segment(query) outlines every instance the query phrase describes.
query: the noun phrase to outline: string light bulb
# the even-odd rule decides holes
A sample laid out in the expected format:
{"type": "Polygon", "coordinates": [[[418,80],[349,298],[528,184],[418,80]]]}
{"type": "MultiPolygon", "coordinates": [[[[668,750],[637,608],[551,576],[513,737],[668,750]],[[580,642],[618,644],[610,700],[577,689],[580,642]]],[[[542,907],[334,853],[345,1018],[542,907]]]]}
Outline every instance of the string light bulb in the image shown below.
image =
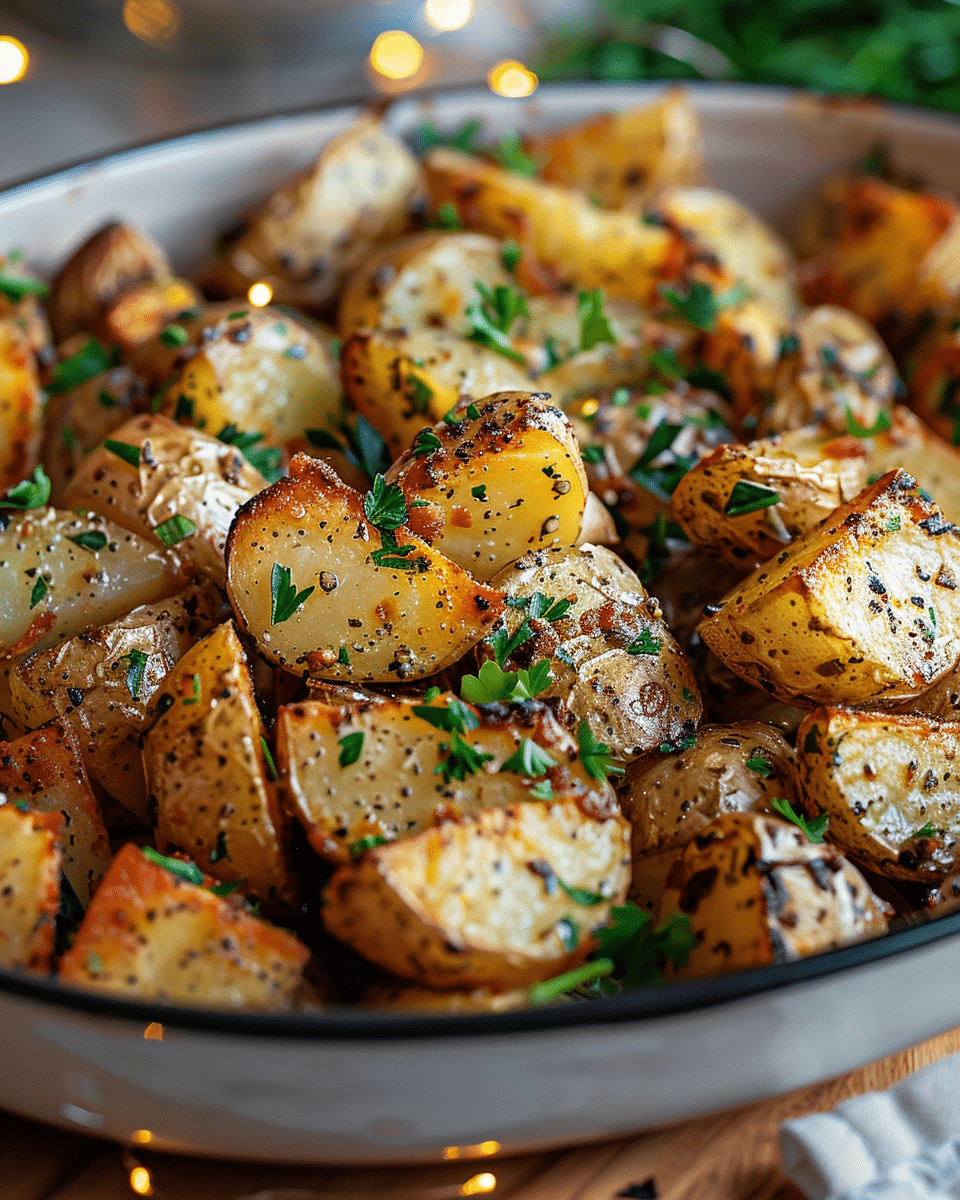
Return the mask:
{"type": "Polygon", "coordinates": [[[180,30],[182,19],[182,12],[172,0],[125,0],[122,11],[123,20],[127,29],[140,40],[161,49],[167,48],[173,44],[180,30]]]}
{"type": "Polygon", "coordinates": [[[426,0],[424,7],[424,16],[427,22],[438,32],[450,32],[461,28],[473,17],[473,0],[426,0]]]}
{"type": "Polygon", "coordinates": [[[7,84],[14,83],[22,79],[26,73],[29,65],[29,54],[25,46],[17,39],[11,36],[1,36],[0,41],[0,84],[7,84]]]}
{"type": "Polygon", "coordinates": [[[505,60],[496,64],[489,72],[487,78],[488,85],[492,91],[501,96],[509,98],[521,98],[531,95],[539,83],[538,77],[518,60],[505,60]]]}
{"type": "Polygon", "coordinates": [[[271,302],[273,295],[272,289],[268,283],[260,281],[253,284],[249,289],[247,295],[249,303],[255,307],[263,307],[267,305],[271,302]]]}
{"type": "Polygon", "coordinates": [[[417,40],[407,32],[399,30],[388,30],[378,35],[371,48],[368,61],[375,72],[387,79],[394,80],[406,79],[416,74],[423,60],[424,53],[423,48],[417,40]]]}
{"type": "Polygon", "coordinates": [[[133,1168],[130,1172],[129,1180],[131,1189],[138,1195],[143,1196],[147,1196],[152,1195],[153,1191],[152,1183],[150,1173],[147,1168],[139,1165],[133,1168]]]}
{"type": "Polygon", "coordinates": [[[487,1194],[495,1190],[497,1183],[496,1176],[489,1172],[483,1172],[468,1179],[460,1188],[461,1195],[468,1196],[487,1194]]]}

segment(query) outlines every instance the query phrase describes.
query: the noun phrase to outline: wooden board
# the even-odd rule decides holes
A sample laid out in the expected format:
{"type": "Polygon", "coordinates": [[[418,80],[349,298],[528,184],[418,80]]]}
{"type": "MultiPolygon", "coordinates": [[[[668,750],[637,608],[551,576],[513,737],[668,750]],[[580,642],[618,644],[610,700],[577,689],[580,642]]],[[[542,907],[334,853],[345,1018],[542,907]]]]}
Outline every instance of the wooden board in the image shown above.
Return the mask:
{"type": "Polygon", "coordinates": [[[488,1195],[494,1200],[612,1200],[633,1190],[667,1200],[800,1200],[802,1195],[784,1179],[779,1163],[776,1134],[782,1121],[812,1111],[828,1110],[850,1096],[888,1087],[914,1071],[960,1049],[960,1028],[842,1077],[762,1103],[598,1145],[566,1151],[507,1159],[488,1158],[424,1168],[368,1169],[293,1168],[231,1163],[123,1149],[0,1113],[0,1197],[4,1200],[132,1200],[131,1171],[145,1167],[155,1200],[236,1200],[257,1195],[257,1200],[452,1200],[465,1195],[488,1195]],[[274,1195],[277,1189],[300,1189],[300,1196],[274,1195]],[[493,1189],[479,1190],[492,1182],[481,1175],[495,1177],[493,1189]],[[652,1179],[654,1191],[641,1186],[652,1179]]]}

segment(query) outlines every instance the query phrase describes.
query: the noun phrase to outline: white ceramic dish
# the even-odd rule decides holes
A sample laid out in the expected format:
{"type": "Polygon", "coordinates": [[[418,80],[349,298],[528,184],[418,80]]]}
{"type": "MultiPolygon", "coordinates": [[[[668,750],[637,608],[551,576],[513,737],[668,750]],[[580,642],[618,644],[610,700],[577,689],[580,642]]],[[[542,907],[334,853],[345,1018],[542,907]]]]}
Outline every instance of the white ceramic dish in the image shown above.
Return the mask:
{"type": "MultiPolygon", "coordinates": [[[[606,1002],[484,1016],[438,1017],[335,1011],[316,1017],[227,1014],[135,1004],[66,989],[51,981],[0,973],[0,1105],[36,1118],[125,1141],[149,1129],[154,1147],[240,1158],[310,1163],[410,1162],[441,1158],[445,1149],[495,1141],[505,1153],[602,1138],[761,1098],[845,1071],[960,1024],[960,913],[859,947],[735,976],[619,997],[606,1002]],[[152,1022],[163,1023],[163,1040],[143,1036],[152,1022]]],[[[31,265],[53,268],[86,235],[111,217],[128,218],[150,229],[187,271],[230,217],[314,155],[320,144],[349,121],[355,108],[270,118],[122,153],[0,193],[0,247],[22,246],[31,265]]],[[[776,220],[820,174],[858,159],[879,139],[889,144],[900,166],[960,195],[960,122],[942,116],[872,104],[827,103],[776,89],[706,86],[691,88],[704,128],[710,178],[776,220]]],[[[659,87],[543,87],[527,102],[503,101],[481,91],[397,103],[388,120],[403,133],[429,115],[445,128],[479,115],[492,135],[517,126],[559,126],[604,109],[652,100],[659,87]]]]}

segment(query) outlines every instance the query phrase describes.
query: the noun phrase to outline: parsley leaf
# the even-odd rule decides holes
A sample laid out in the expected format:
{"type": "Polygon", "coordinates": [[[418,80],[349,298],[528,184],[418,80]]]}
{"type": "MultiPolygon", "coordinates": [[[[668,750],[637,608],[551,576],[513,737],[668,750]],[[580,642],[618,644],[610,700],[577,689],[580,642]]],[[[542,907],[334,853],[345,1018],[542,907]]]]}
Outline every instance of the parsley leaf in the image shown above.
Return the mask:
{"type": "Polygon", "coordinates": [[[271,624],[276,625],[289,619],[299,607],[316,589],[312,585],[299,592],[291,581],[291,569],[274,562],[271,577],[271,624]]]}
{"type": "Polygon", "coordinates": [[[644,629],[636,640],[627,647],[627,653],[634,655],[659,655],[662,647],[662,640],[654,638],[648,629],[644,629]]]}
{"type": "Polygon", "coordinates": [[[145,671],[149,656],[142,650],[134,648],[128,654],[123,656],[129,663],[125,679],[127,690],[134,701],[139,700],[145,671]]]}
{"type": "Polygon", "coordinates": [[[463,230],[463,225],[456,207],[451,201],[444,201],[438,208],[433,217],[427,221],[427,227],[454,232],[463,230]]]}
{"type": "Polygon", "coordinates": [[[731,516],[737,516],[744,515],[770,507],[778,503],[780,498],[778,492],[773,489],[741,479],[737,481],[723,509],[724,515],[731,516]]]}
{"type": "Polygon", "coordinates": [[[514,348],[509,336],[509,330],[517,317],[529,315],[526,300],[521,293],[506,285],[496,285],[492,290],[476,280],[474,286],[481,297],[467,308],[466,315],[472,328],[467,337],[471,340],[481,345],[495,350],[521,365],[526,365],[526,357],[514,348]]]}
{"type": "Polygon", "coordinates": [[[889,431],[891,427],[891,418],[889,412],[884,410],[879,412],[876,420],[873,426],[868,428],[860,424],[856,419],[849,405],[846,405],[846,428],[848,434],[860,439],[871,437],[889,431]]]}
{"type": "Polygon", "coordinates": [[[187,331],[180,324],[170,323],[160,333],[158,339],[162,345],[168,348],[180,348],[188,344],[189,338],[187,331]]]}
{"type": "Polygon", "coordinates": [[[429,429],[421,429],[415,438],[411,449],[412,457],[424,456],[432,453],[438,449],[442,449],[442,441],[429,429]]]}
{"type": "Polygon", "coordinates": [[[762,754],[757,754],[746,759],[746,767],[763,778],[768,779],[772,778],[774,774],[774,770],[771,761],[762,754]]]}
{"type": "Polygon", "coordinates": [[[497,665],[502,667],[511,654],[522,644],[534,635],[534,631],[525,619],[511,636],[504,625],[486,639],[493,650],[497,665]]]}
{"type": "Polygon", "coordinates": [[[51,492],[51,481],[39,464],[34,470],[31,479],[21,481],[9,489],[0,499],[0,508],[9,508],[25,510],[43,507],[48,503],[51,492]]]}
{"type": "Polygon", "coordinates": [[[507,600],[508,606],[525,610],[530,617],[543,619],[552,623],[562,618],[571,606],[571,600],[564,598],[556,600],[540,592],[534,592],[528,597],[512,597],[507,600]]]}
{"type": "Polygon", "coordinates": [[[577,308],[580,327],[580,338],[579,347],[580,351],[587,351],[600,344],[616,344],[617,339],[613,331],[608,318],[603,310],[603,296],[600,288],[589,291],[579,291],[577,297],[577,308]]]}
{"type": "Polygon", "coordinates": [[[691,953],[698,945],[689,917],[679,912],[672,913],[654,928],[651,917],[630,901],[624,905],[613,907],[611,914],[611,924],[597,932],[598,960],[611,960],[615,963],[613,974],[625,988],[654,986],[662,982],[662,968],[667,961],[679,968],[686,966],[691,953]]]}
{"type": "Polygon", "coordinates": [[[580,448],[581,456],[584,462],[592,464],[598,464],[604,462],[606,457],[604,447],[599,444],[587,444],[580,448]]]}
{"type": "Polygon", "coordinates": [[[363,731],[358,731],[346,735],[338,740],[338,745],[340,746],[339,765],[342,768],[352,765],[358,761],[362,753],[365,735],[363,731]]]}
{"type": "Polygon", "coordinates": [[[243,455],[249,464],[259,471],[269,483],[277,482],[284,474],[279,468],[282,453],[280,448],[256,445],[265,437],[262,433],[247,431],[239,431],[235,423],[231,423],[223,427],[217,435],[218,441],[235,446],[243,455]]]}
{"type": "Polygon", "coordinates": [[[36,577],[31,593],[29,607],[31,610],[45,598],[48,593],[49,589],[46,578],[41,574],[36,577]]]}
{"type": "Polygon", "coordinates": [[[414,705],[411,710],[414,715],[426,721],[434,727],[444,732],[461,734],[470,729],[479,728],[480,721],[476,714],[464,704],[455,698],[450,698],[446,706],[414,705]]]}
{"type": "Polygon", "coordinates": [[[55,366],[50,380],[46,386],[46,392],[55,395],[70,391],[98,375],[110,369],[114,365],[114,359],[110,352],[95,338],[90,337],[87,343],[55,366]]]}
{"type": "Polygon", "coordinates": [[[260,744],[269,779],[275,782],[279,780],[279,773],[272,753],[265,737],[261,734],[260,739],[260,744]]]}
{"type": "Polygon", "coordinates": [[[507,239],[502,243],[501,250],[501,261],[505,270],[512,274],[518,265],[522,257],[522,250],[518,243],[512,239],[507,239]]]}
{"type": "Polygon", "coordinates": [[[505,170],[528,177],[533,177],[537,174],[538,166],[536,159],[526,153],[523,148],[520,136],[516,131],[508,131],[502,137],[498,145],[490,151],[495,162],[505,170]]]}
{"type": "Polygon", "coordinates": [[[915,831],[911,836],[915,838],[932,838],[941,836],[941,831],[929,822],[923,825],[915,831]]]}
{"type": "Polygon", "coordinates": [[[437,146],[447,146],[468,154],[476,150],[476,139],[481,127],[481,120],[473,119],[467,121],[451,134],[441,134],[432,122],[424,122],[414,131],[413,138],[414,145],[419,154],[424,154],[437,146]]]}
{"type": "Polygon", "coordinates": [[[388,843],[389,839],[383,835],[376,834],[366,835],[348,845],[348,850],[352,859],[357,859],[367,850],[371,849],[379,845],[388,843]]]}
{"type": "Polygon", "coordinates": [[[364,496],[364,513],[369,523],[381,532],[391,532],[408,522],[408,513],[404,493],[398,485],[386,483],[382,475],[378,474],[374,477],[371,490],[364,496]]]}
{"type": "Polygon", "coordinates": [[[581,761],[588,774],[599,781],[606,781],[609,773],[624,774],[624,767],[613,763],[609,747],[597,741],[585,717],[579,723],[577,732],[581,761]]]}
{"type": "Polygon", "coordinates": [[[468,702],[482,704],[502,702],[511,703],[532,699],[546,690],[552,682],[550,662],[544,657],[529,670],[505,671],[493,661],[487,661],[480,667],[478,675],[465,675],[461,681],[461,694],[468,702]]]}
{"type": "Polygon", "coordinates": [[[135,468],[139,468],[141,453],[141,447],[125,442],[106,438],[103,445],[109,451],[113,453],[135,468]]]}
{"type": "Polygon", "coordinates": [[[414,412],[419,415],[423,415],[428,412],[430,402],[434,394],[432,390],[421,377],[411,374],[406,377],[407,394],[409,398],[414,412]]]}
{"type": "Polygon", "coordinates": [[[197,526],[188,518],[180,514],[175,514],[154,528],[154,532],[161,541],[167,546],[172,546],[193,535],[197,532],[197,526]]]}
{"type": "Polygon", "coordinates": [[[198,886],[203,886],[204,878],[202,870],[194,863],[183,862],[177,859],[161,854],[149,846],[143,846],[142,851],[143,855],[152,863],[165,869],[191,883],[198,886]]]}
{"type": "Polygon", "coordinates": [[[714,329],[718,312],[718,308],[713,291],[707,284],[697,281],[693,281],[684,295],[672,289],[664,288],[662,294],[676,317],[708,333],[714,329]]]}
{"type": "Polygon", "coordinates": [[[547,770],[557,765],[556,761],[551,756],[528,737],[524,737],[515,753],[508,758],[500,767],[500,772],[511,772],[537,778],[546,774],[547,770]]]}
{"type": "Polygon", "coordinates": [[[493,754],[483,753],[468,744],[458,733],[454,733],[449,744],[441,743],[440,749],[447,752],[447,758],[434,768],[434,773],[442,774],[444,781],[449,784],[453,778],[463,782],[468,774],[475,774],[485,762],[493,758],[493,754]]]}
{"type": "Polygon", "coordinates": [[[48,297],[50,289],[49,285],[37,278],[27,275],[8,272],[4,266],[0,266],[0,294],[12,303],[17,303],[29,295],[33,295],[43,298],[48,297]]]}
{"type": "Polygon", "coordinates": [[[558,879],[559,886],[566,895],[576,903],[585,906],[593,906],[603,901],[604,897],[601,893],[595,892],[582,888],[568,885],[562,880],[558,879]]]}
{"type": "Polygon", "coordinates": [[[782,798],[771,798],[771,804],[775,811],[786,819],[799,827],[812,843],[822,843],[829,823],[829,814],[823,813],[815,819],[809,820],[804,816],[796,812],[789,800],[782,798]]]}
{"type": "Polygon", "coordinates": [[[90,530],[76,535],[68,536],[68,540],[80,547],[92,552],[97,552],[105,547],[107,540],[106,536],[102,531],[90,530]]]}

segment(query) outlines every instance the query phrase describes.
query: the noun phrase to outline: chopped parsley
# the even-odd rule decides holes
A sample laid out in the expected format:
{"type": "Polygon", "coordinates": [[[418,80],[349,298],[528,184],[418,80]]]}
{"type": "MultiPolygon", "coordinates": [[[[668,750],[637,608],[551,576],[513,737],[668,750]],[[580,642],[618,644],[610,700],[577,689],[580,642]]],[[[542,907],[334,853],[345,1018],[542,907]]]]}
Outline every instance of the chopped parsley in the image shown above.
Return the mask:
{"type": "Polygon", "coordinates": [[[125,442],[110,439],[106,439],[103,444],[106,449],[122,459],[130,465],[136,468],[140,465],[141,447],[125,442]]]}
{"type": "Polygon", "coordinates": [[[933,838],[941,836],[941,831],[931,823],[927,822],[915,831],[911,836],[915,838],[933,838]]]}
{"type": "Polygon", "coordinates": [[[466,315],[472,327],[467,338],[481,345],[495,350],[521,365],[526,365],[526,357],[514,348],[509,336],[509,330],[517,318],[528,315],[528,309],[525,297],[518,291],[506,285],[496,285],[492,290],[476,280],[474,286],[481,297],[467,308],[466,315]]]}
{"type": "Polygon", "coordinates": [[[343,768],[355,764],[361,756],[363,749],[365,735],[363,731],[358,731],[346,735],[337,741],[340,747],[339,760],[339,766],[343,768]]]}
{"type": "Polygon", "coordinates": [[[501,250],[501,261],[505,270],[512,274],[518,265],[522,257],[522,250],[518,243],[511,239],[507,239],[502,243],[501,250]]]}
{"type": "Polygon", "coordinates": [[[414,146],[421,155],[438,146],[446,146],[468,154],[475,151],[477,136],[481,127],[481,120],[469,119],[451,134],[441,134],[432,122],[425,122],[419,126],[413,135],[414,146]]]}
{"type": "Polygon", "coordinates": [[[486,639],[493,650],[497,665],[502,667],[514,650],[534,635],[534,631],[525,619],[511,636],[504,625],[486,639]]]}
{"type": "Polygon", "coordinates": [[[534,592],[528,597],[511,597],[507,599],[507,606],[524,610],[529,617],[542,619],[552,623],[562,618],[571,606],[571,600],[566,598],[556,600],[540,592],[534,592]]]}
{"type": "Polygon", "coordinates": [[[348,845],[348,850],[352,859],[358,859],[364,852],[377,846],[388,843],[389,839],[382,835],[377,834],[373,835],[366,835],[348,845]]]}
{"type": "Polygon", "coordinates": [[[171,323],[164,327],[159,336],[159,340],[162,345],[168,348],[181,348],[187,344],[189,340],[189,336],[186,330],[179,324],[171,323]]]}
{"type": "Polygon", "coordinates": [[[771,804],[775,811],[787,820],[799,827],[812,843],[822,843],[829,824],[829,814],[823,813],[815,819],[808,819],[803,815],[796,812],[788,799],[782,798],[771,798],[771,804]]]}
{"type": "Polygon", "coordinates": [[[29,607],[31,610],[35,607],[45,598],[48,593],[49,589],[46,578],[41,573],[36,578],[31,593],[29,607]]]}
{"type": "Polygon", "coordinates": [[[690,734],[671,741],[665,741],[659,745],[659,753],[666,754],[678,753],[694,747],[697,743],[697,739],[694,734],[690,734]]]}
{"type": "Polygon", "coordinates": [[[279,773],[273,756],[265,736],[260,735],[260,744],[268,774],[269,779],[275,782],[279,780],[279,773]]]}
{"type": "Polygon", "coordinates": [[[218,831],[214,847],[210,850],[209,857],[209,863],[214,864],[224,859],[229,857],[226,841],[226,834],[224,830],[218,831]]]}
{"type": "Polygon", "coordinates": [[[468,774],[473,775],[482,767],[483,763],[492,759],[494,755],[481,752],[467,743],[458,733],[454,733],[449,744],[441,742],[440,749],[447,752],[447,758],[434,768],[434,773],[442,774],[444,781],[449,784],[453,778],[463,782],[468,774]]]}
{"type": "Polygon", "coordinates": [[[411,450],[412,457],[424,456],[432,453],[438,449],[442,449],[442,443],[438,437],[429,429],[421,429],[415,437],[411,450]]]}
{"type": "Polygon", "coordinates": [[[577,904],[584,906],[593,906],[603,901],[605,897],[600,893],[581,888],[568,885],[562,880],[557,879],[559,886],[566,895],[577,904]]]}
{"type": "Polygon", "coordinates": [[[154,533],[166,546],[170,547],[191,536],[197,532],[197,526],[188,518],[180,514],[175,514],[154,528],[154,533]]]}
{"type": "MultiPolygon", "coordinates": [[[[48,296],[50,289],[48,284],[35,277],[24,274],[11,273],[6,270],[5,265],[0,267],[0,294],[12,303],[16,304],[28,296],[33,295],[42,299],[48,296]]],[[[16,260],[13,255],[9,255],[7,261],[16,260]]]]}
{"type": "Polygon", "coordinates": [[[655,927],[649,914],[629,901],[624,905],[613,907],[610,924],[597,932],[597,961],[612,960],[614,965],[613,975],[624,988],[655,986],[663,981],[663,966],[668,962],[679,969],[685,967],[692,952],[699,945],[688,916],[676,911],[655,927]]]}
{"type": "Polygon", "coordinates": [[[662,640],[654,638],[648,629],[644,629],[636,640],[627,647],[627,653],[634,655],[659,655],[662,647],[662,640]]]}
{"type": "Polygon", "coordinates": [[[135,648],[122,657],[128,661],[125,681],[127,689],[132,699],[136,701],[140,699],[146,665],[149,657],[144,651],[135,648]]]}
{"type": "Polygon", "coordinates": [[[860,424],[856,419],[849,405],[846,405],[846,429],[848,434],[860,439],[871,437],[889,431],[892,423],[889,412],[884,410],[880,411],[873,426],[868,428],[860,424]]]}
{"type": "Polygon", "coordinates": [[[776,490],[742,479],[737,481],[723,509],[724,515],[733,517],[744,515],[767,508],[779,503],[779,495],[776,490]]]}
{"type": "Polygon", "coordinates": [[[257,445],[264,439],[264,434],[251,431],[240,431],[233,422],[223,427],[217,435],[219,441],[236,447],[251,466],[258,470],[269,483],[277,482],[281,478],[283,473],[278,467],[283,453],[279,448],[257,445]]]}
{"type": "Polygon", "coordinates": [[[435,214],[427,223],[428,227],[453,232],[461,231],[463,227],[459,213],[455,205],[449,201],[444,201],[438,208],[435,214]]]}
{"type": "Polygon", "coordinates": [[[584,462],[592,464],[598,464],[604,462],[606,457],[604,447],[598,444],[588,444],[580,448],[581,456],[584,462]]]}
{"type": "Polygon", "coordinates": [[[501,702],[510,703],[532,699],[549,688],[552,681],[549,659],[542,659],[529,670],[505,671],[493,661],[488,661],[481,665],[477,676],[466,674],[461,681],[461,694],[464,700],[477,704],[484,704],[501,702]]]}
{"type": "Polygon", "coordinates": [[[312,585],[299,592],[291,581],[291,568],[274,563],[271,576],[271,624],[275,625],[286,621],[296,612],[298,608],[316,589],[312,585]]]}
{"type": "Polygon", "coordinates": [[[26,510],[43,507],[48,503],[51,492],[51,481],[39,464],[35,469],[31,478],[21,481],[9,489],[4,496],[0,497],[0,508],[8,508],[26,510]]]}
{"type": "Polygon", "coordinates": [[[486,491],[486,485],[481,484],[471,488],[471,495],[482,502],[487,503],[488,499],[486,491]]]}
{"type": "Polygon", "coordinates": [[[615,344],[617,340],[608,318],[603,310],[603,297],[600,288],[589,291],[578,291],[577,308],[580,327],[580,336],[579,347],[580,351],[587,351],[600,344],[615,344]]]}
{"type": "Polygon", "coordinates": [[[408,518],[408,513],[404,494],[400,487],[394,484],[387,484],[380,473],[374,477],[371,489],[364,497],[363,503],[365,516],[369,523],[381,532],[391,532],[405,524],[408,518]]]}
{"type": "Polygon", "coordinates": [[[601,958],[583,964],[551,979],[531,986],[527,992],[527,1002],[533,1005],[547,1003],[582,985],[595,982],[613,973],[615,965],[611,959],[601,958]]]}
{"type": "Polygon", "coordinates": [[[510,772],[527,775],[532,778],[538,778],[545,775],[550,768],[557,766],[557,761],[528,737],[524,737],[516,751],[500,767],[500,772],[510,772]]]}
{"type": "Polygon", "coordinates": [[[464,734],[468,729],[475,729],[479,727],[479,719],[473,711],[456,698],[450,698],[446,706],[414,705],[411,710],[414,715],[426,721],[434,727],[444,732],[464,734]]]}
{"type": "Polygon", "coordinates": [[[164,869],[197,886],[203,886],[204,878],[202,870],[194,863],[186,862],[161,854],[149,846],[144,846],[141,853],[152,863],[164,869]]]}
{"type": "Polygon", "coordinates": [[[581,762],[589,775],[599,781],[606,781],[609,773],[624,774],[624,767],[613,763],[609,747],[597,741],[588,722],[584,717],[579,723],[577,731],[581,762]]]}
{"type": "Polygon", "coordinates": [[[68,536],[69,540],[81,548],[85,549],[92,552],[97,552],[103,549],[107,541],[106,535],[101,531],[91,530],[76,535],[68,536]]]}
{"type": "Polygon", "coordinates": [[[60,394],[76,388],[115,365],[115,357],[97,339],[91,337],[85,344],[54,367],[51,378],[46,387],[46,391],[51,394],[60,394]]]}
{"type": "Polygon", "coordinates": [[[194,413],[194,407],[193,400],[187,396],[181,393],[178,397],[174,413],[174,419],[178,422],[183,422],[192,421],[194,413]]]}
{"type": "Polygon", "coordinates": [[[746,767],[763,778],[768,779],[772,778],[774,774],[774,770],[771,761],[762,754],[757,754],[746,759],[746,767]]]}
{"type": "Polygon", "coordinates": [[[413,410],[416,414],[423,415],[428,412],[430,402],[434,394],[432,390],[423,379],[413,373],[406,377],[407,396],[410,400],[413,410]]]}
{"type": "Polygon", "coordinates": [[[498,165],[509,172],[529,177],[533,177],[537,174],[538,166],[536,159],[526,153],[523,148],[520,136],[516,131],[508,131],[502,137],[497,146],[490,151],[491,156],[498,165]]]}
{"type": "Polygon", "coordinates": [[[340,665],[348,666],[349,667],[351,663],[349,652],[346,646],[341,645],[338,652],[337,661],[340,665]]]}
{"type": "Polygon", "coordinates": [[[713,332],[720,311],[724,308],[738,305],[750,297],[751,292],[740,283],[720,294],[715,294],[708,284],[697,281],[693,281],[684,295],[672,289],[664,288],[661,293],[676,317],[705,332],[713,332]]]}

